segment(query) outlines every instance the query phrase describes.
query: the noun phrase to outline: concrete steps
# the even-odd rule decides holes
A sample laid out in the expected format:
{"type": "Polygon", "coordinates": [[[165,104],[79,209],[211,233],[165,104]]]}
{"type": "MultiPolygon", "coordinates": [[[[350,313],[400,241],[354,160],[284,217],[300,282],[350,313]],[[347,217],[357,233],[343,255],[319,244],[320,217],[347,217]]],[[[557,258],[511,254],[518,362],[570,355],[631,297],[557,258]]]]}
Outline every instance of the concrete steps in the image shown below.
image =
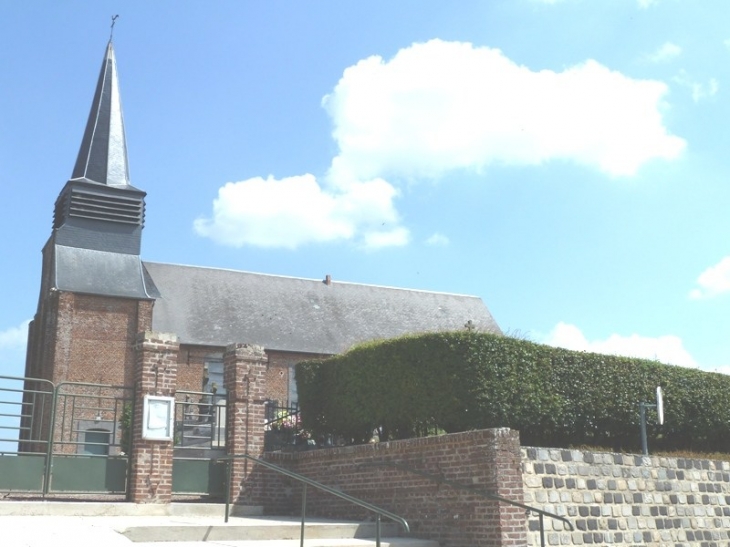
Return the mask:
{"type": "MultiPolygon", "coordinates": [[[[66,501],[0,501],[0,516],[99,517],[160,517],[173,516],[207,517],[224,519],[225,513],[225,505],[217,503],[191,503],[151,504],[139,504],[120,502],[88,502],[66,501]]],[[[263,508],[259,506],[230,505],[230,515],[238,517],[257,516],[263,515],[263,508]]]]}
{"type": "MultiPolygon", "coordinates": [[[[297,518],[263,517],[232,517],[227,524],[220,519],[213,522],[202,522],[197,518],[172,518],[165,522],[136,523],[117,530],[135,543],[174,542],[206,542],[237,541],[276,542],[290,540],[300,541],[301,521],[297,518]]],[[[375,539],[375,523],[342,522],[318,519],[308,519],[305,523],[304,538],[309,541],[322,540],[354,540],[375,539]]],[[[396,538],[399,534],[398,526],[394,523],[381,523],[381,538],[396,538]]]]}
{"type": "MultiPolygon", "coordinates": [[[[224,523],[224,504],[176,503],[167,505],[116,503],[34,501],[26,502],[0,502],[0,515],[5,525],[17,529],[17,537],[23,537],[28,524],[32,522],[35,534],[42,538],[45,527],[56,539],[66,529],[70,537],[85,533],[94,534],[94,542],[110,547],[120,545],[132,547],[202,547],[206,546],[247,547],[297,547],[300,543],[301,520],[297,517],[264,517],[260,507],[246,507],[232,506],[229,521],[224,523]]],[[[348,522],[319,519],[307,519],[305,523],[304,543],[305,547],[362,547],[375,545],[375,522],[348,522]]],[[[381,524],[381,546],[386,547],[438,547],[438,542],[398,536],[403,531],[398,524],[383,520],[381,524]]],[[[22,543],[18,545],[36,545],[36,543],[22,543]]]]}

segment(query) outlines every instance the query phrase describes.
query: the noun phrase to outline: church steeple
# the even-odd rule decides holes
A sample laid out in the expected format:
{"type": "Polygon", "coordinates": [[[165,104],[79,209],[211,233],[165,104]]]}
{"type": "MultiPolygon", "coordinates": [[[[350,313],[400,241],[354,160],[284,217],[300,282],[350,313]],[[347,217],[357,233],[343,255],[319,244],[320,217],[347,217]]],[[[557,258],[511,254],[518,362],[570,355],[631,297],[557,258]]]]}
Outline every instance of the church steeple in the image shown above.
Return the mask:
{"type": "Polygon", "coordinates": [[[149,299],[140,256],[141,241],[145,212],[145,192],[131,185],[129,179],[126,144],[114,50],[110,39],[106,49],[83,139],[71,179],[67,181],[55,203],[52,235],[44,250],[44,285],[42,298],[48,288],[79,293],[149,299]]]}
{"type": "Polygon", "coordinates": [[[107,45],[78,157],[72,175],[57,199],[54,212],[54,229],[56,242],[67,246],[138,255],[140,250],[141,233],[144,223],[144,201],[145,193],[130,184],[125,136],[115,56],[111,39],[107,45]]]}
{"type": "Polygon", "coordinates": [[[106,49],[92,105],[81,146],[71,179],[94,182],[114,187],[124,187],[130,185],[127,151],[115,56],[111,38],[106,49]]]}

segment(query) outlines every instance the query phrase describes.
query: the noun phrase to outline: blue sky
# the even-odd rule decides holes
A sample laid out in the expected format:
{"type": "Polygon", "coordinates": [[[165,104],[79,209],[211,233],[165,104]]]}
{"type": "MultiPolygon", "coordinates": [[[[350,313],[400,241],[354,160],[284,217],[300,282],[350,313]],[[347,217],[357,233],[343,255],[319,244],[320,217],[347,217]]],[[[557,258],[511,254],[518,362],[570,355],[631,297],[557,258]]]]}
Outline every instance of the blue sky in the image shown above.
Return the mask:
{"type": "Polygon", "coordinates": [[[148,193],[143,259],[314,278],[320,278],[479,295],[505,331],[564,347],[645,357],[710,370],[730,370],[730,239],[728,235],[730,80],[730,2],[665,0],[555,0],[308,2],[16,2],[0,0],[0,153],[2,282],[0,286],[0,374],[23,374],[27,322],[34,314],[38,296],[42,246],[50,235],[54,199],[72,173],[113,15],[120,14],[114,35],[133,184],[148,193]]]}

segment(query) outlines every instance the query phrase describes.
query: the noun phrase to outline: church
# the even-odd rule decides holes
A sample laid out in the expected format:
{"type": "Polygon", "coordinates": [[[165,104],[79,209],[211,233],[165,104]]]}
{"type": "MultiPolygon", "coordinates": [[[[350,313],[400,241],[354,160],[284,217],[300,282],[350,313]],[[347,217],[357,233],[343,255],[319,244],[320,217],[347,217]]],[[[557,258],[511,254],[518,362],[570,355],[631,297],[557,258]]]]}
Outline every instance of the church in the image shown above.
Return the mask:
{"type": "Polygon", "coordinates": [[[223,351],[229,343],[247,343],[265,348],[268,399],[284,403],[295,402],[294,364],[302,360],[341,353],[358,343],[416,333],[470,329],[500,333],[499,327],[480,297],[348,283],[323,275],[323,279],[306,279],[188,265],[166,264],[141,259],[141,246],[145,215],[145,192],[131,183],[114,48],[111,39],[106,49],[87,124],[73,171],[55,202],[52,232],[42,251],[42,277],[37,311],[30,325],[25,376],[54,382],[81,382],[126,386],[134,386],[134,341],[139,334],[150,331],[170,334],[178,340],[177,367],[178,389],[215,393],[223,384],[223,351]]]}

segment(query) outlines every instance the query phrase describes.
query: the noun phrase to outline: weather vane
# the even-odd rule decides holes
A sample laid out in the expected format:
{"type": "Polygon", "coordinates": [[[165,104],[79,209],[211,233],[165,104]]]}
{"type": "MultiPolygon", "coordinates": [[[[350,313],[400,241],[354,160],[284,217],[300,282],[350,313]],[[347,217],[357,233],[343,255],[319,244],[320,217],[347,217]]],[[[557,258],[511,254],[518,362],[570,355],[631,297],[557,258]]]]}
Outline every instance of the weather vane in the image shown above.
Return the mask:
{"type": "Polygon", "coordinates": [[[111,17],[112,21],[111,26],[110,36],[110,40],[111,40],[113,36],[113,32],[116,20],[120,17],[119,16],[118,14],[111,17]]]}

